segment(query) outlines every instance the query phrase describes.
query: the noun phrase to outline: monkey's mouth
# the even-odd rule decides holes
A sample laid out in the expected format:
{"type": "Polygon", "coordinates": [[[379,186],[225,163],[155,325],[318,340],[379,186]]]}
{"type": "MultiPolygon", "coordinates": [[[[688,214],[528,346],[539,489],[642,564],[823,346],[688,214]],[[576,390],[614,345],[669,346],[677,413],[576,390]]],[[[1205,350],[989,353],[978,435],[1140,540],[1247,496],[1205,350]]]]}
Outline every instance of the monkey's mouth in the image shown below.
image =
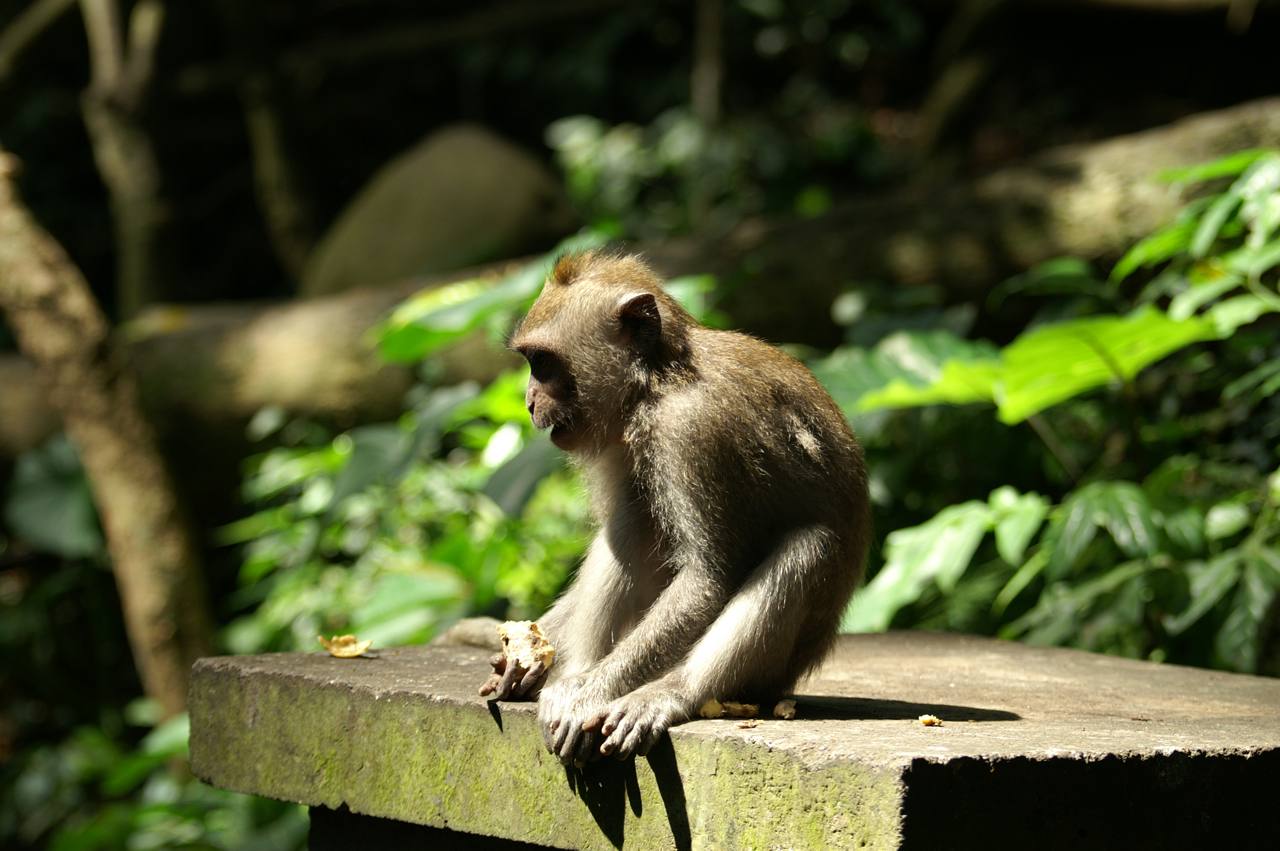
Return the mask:
{"type": "Polygon", "coordinates": [[[574,442],[575,431],[573,419],[566,419],[557,421],[551,424],[550,435],[550,439],[553,444],[559,448],[567,450],[574,442]]]}

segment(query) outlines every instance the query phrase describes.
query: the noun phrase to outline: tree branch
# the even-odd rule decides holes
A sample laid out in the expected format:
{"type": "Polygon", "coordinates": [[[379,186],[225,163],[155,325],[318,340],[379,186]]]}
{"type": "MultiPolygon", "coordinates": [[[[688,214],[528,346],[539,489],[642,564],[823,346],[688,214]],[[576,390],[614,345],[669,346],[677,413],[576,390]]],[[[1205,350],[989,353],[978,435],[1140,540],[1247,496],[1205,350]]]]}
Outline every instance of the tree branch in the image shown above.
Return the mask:
{"type": "Polygon", "coordinates": [[[11,75],[18,60],[28,47],[64,13],[75,4],[78,0],[36,0],[17,15],[0,33],[0,85],[11,75]]]}

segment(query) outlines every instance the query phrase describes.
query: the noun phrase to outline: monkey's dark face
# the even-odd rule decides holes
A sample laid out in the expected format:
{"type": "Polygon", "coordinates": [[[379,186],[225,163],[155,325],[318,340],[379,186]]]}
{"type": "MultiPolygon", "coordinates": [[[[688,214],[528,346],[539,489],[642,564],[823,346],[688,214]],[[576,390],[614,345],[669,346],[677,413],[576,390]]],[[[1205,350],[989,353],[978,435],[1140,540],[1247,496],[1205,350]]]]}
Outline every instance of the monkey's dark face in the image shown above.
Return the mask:
{"type": "Polygon", "coordinates": [[[531,372],[526,397],[526,407],[536,428],[551,428],[550,438],[557,447],[572,452],[585,430],[583,413],[578,402],[576,383],[571,373],[560,357],[548,350],[535,347],[522,347],[517,349],[528,361],[531,372]]]}

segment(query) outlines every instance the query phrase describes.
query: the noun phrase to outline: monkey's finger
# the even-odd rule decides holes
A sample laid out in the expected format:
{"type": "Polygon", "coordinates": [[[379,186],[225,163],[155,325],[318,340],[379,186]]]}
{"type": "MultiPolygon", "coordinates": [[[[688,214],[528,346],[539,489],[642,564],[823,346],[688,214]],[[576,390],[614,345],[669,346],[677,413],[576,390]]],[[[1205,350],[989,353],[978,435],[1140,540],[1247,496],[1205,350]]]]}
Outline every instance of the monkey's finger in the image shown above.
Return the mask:
{"type": "Polygon", "coordinates": [[[551,752],[565,763],[569,755],[569,750],[567,746],[572,740],[573,724],[560,721],[553,727],[551,743],[551,752]]]}
{"type": "Polygon", "coordinates": [[[573,756],[575,763],[580,762],[584,763],[598,758],[598,749],[595,744],[597,737],[589,733],[584,733],[577,736],[573,752],[573,756]]]}
{"type": "Polygon", "coordinates": [[[546,668],[545,662],[539,660],[526,672],[520,682],[515,685],[514,692],[517,696],[525,696],[538,682],[546,668]]]}
{"type": "Polygon", "coordinates": [[[508,699],[512,694],[513,689],[516,683],[519,672],[519,665],[509,663],[505,665],[499,684],[494,691],[495,699],[502,700],[508,699]]]}
{"type": "Polygon", "coordinates": [[[590,716],[582,723],[581,728],[584,732],[594,732],[599,731],[607,735],[611,730],[601,728],[609,717],[604,711],[590,716]]]}
{"type": "Polygon", "coordinates": [[[507,658],[503,653],[497,653],[489,658],[489,663],[495,670],[495,672],[501,674],[504,670],[506,666],[507,658]]]}
{"type": "Polygon", "coordinates": [[[601,721],[602,721],[600,731],[604,736],[611,736],[623,723],[626,717],[625,709],[619,708],[609,712],[606,717],[602,712],[601,721]]]}
{"type": "Polygon", "coordinates": [[[668,727],[665,723],[655,723],[645,731],[643,736],[638,742],[636,753],[640,756],[647,756],[652,748],[667,731],[668,727]]]}

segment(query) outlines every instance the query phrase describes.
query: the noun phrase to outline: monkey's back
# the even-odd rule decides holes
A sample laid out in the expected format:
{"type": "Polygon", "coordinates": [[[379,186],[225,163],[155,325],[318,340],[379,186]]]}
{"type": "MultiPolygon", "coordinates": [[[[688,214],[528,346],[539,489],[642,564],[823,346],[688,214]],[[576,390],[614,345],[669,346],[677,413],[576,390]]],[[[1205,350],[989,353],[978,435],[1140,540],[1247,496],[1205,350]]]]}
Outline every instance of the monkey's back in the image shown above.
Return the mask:
{"type": "Polygon", "coordinates": [[[817,524],[832,529],[839,549],[848,553],[859,573],[868,535],[869,515],[865,469],[861,451],[842,412],[807,368],[786,353],[746,334],[692,327],[689,370],[662,387],[636,419],[634,437],[646,441],[648,463],[638,473],[657,496],[659,513],[669,513],[664,525],[681,527],[681,512],[734,536],[738,550],[767,551],[779,535],[794,527],[817,524]]]}

